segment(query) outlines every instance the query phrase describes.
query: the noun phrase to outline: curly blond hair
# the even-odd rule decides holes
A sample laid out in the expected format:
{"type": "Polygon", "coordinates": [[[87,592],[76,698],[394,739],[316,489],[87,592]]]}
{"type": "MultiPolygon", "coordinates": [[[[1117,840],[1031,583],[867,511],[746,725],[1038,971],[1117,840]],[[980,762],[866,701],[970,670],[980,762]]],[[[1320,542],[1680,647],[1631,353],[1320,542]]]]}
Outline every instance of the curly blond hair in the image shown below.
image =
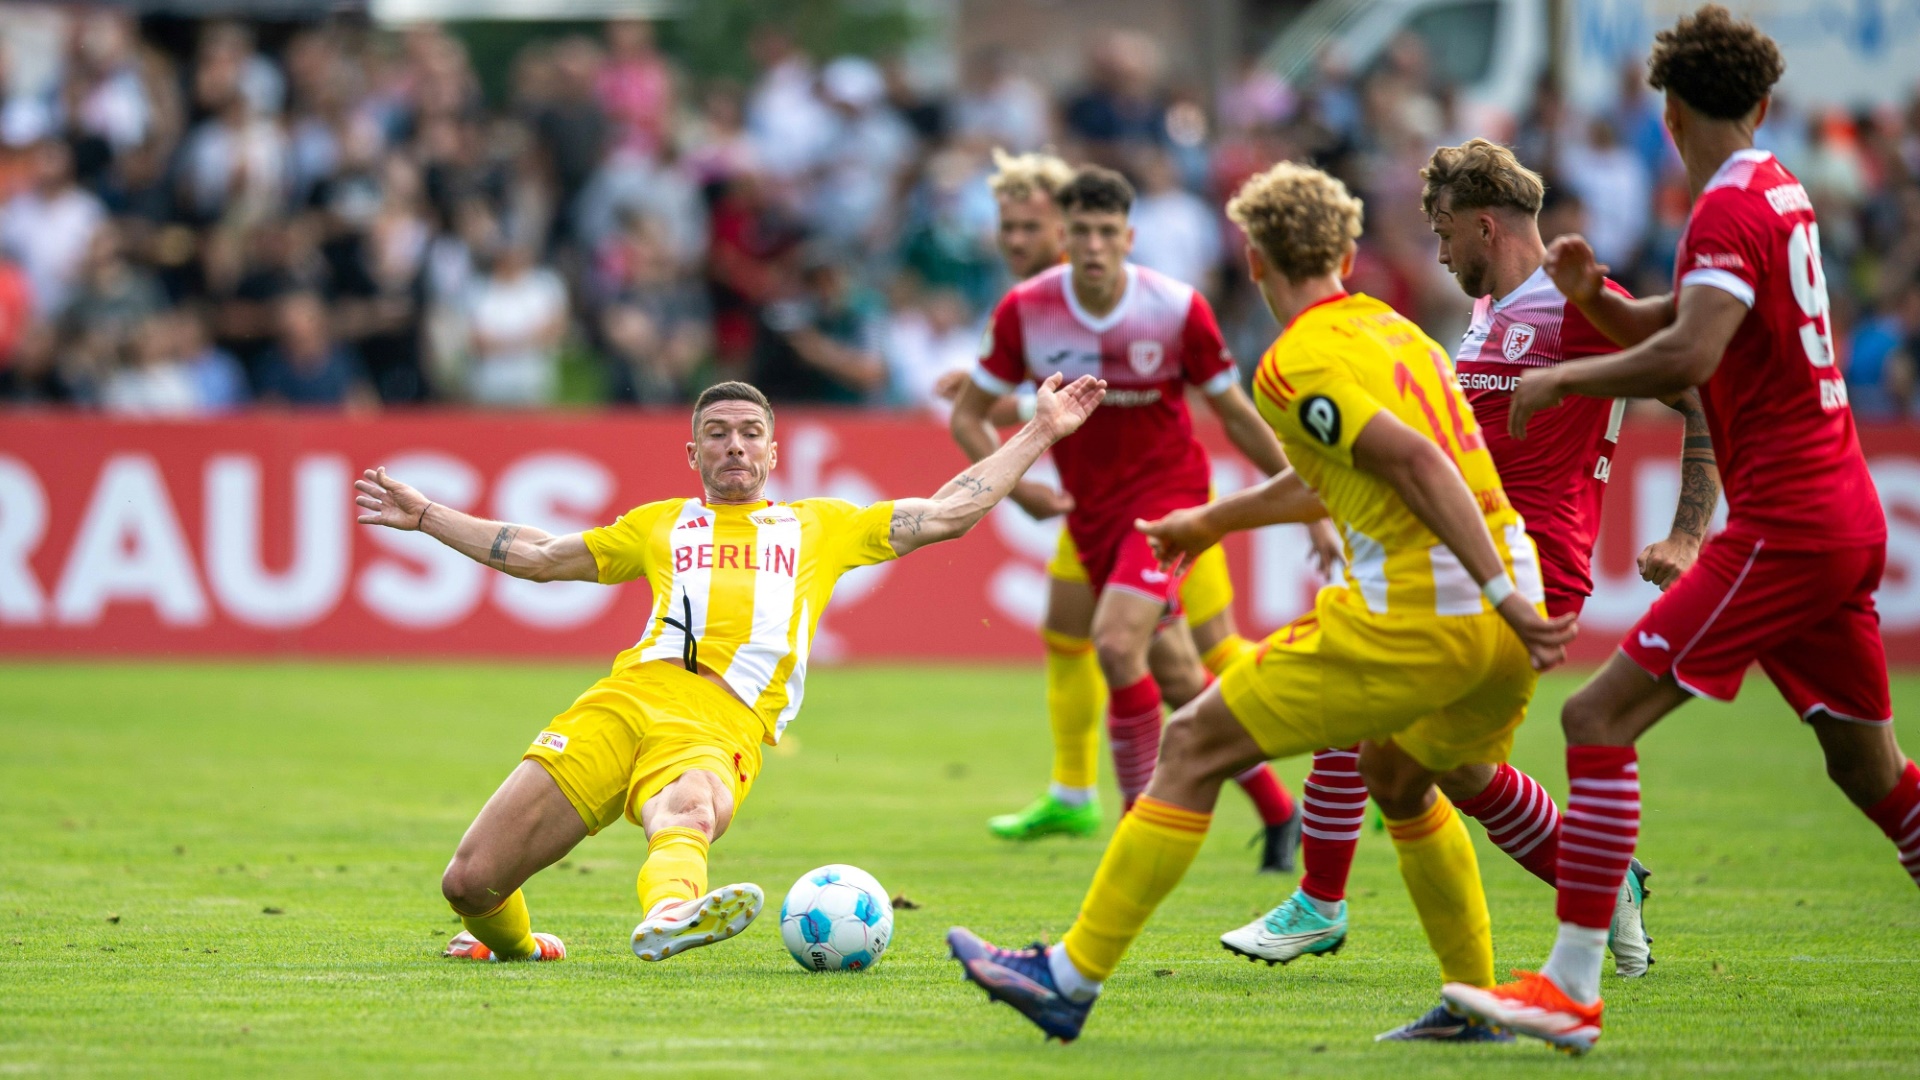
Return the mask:
{"type": "Polygon", "coordinates": [[[1440,195],[1449,194],[1451,211],[1503,208],[1515,209],[1530,215],[1538,215],[1544,199],[1544,184],[1539,174],[1521,164],[1509,148],[1482,138],[1474,138],[1459,146],[1437,148],[1420,174],[1423,180],[1422,205],[1427,218],[1433,218],[1440,195]]]}
{"type": "Polygon", "coordinates": [[[1247,180],[1226,207],[1229,218],[1242,228],[1270,264],[1291,281],[1299,281],[1337,271],[1348,249],[1362,233],[1363,205],[1341,181],[1314,167],[1283,161],[1247,180]]]}
{"type": "Polygon", "coordinates": [[[987,180],[994,197],[1020,202],[1038,193],[1052,199],[1073,180],[1075,173],[1071,166],[1056,156],[1037,152],[1031,152],[1015,155],[997,147],[991,152],[995,171],[987,180]]]}

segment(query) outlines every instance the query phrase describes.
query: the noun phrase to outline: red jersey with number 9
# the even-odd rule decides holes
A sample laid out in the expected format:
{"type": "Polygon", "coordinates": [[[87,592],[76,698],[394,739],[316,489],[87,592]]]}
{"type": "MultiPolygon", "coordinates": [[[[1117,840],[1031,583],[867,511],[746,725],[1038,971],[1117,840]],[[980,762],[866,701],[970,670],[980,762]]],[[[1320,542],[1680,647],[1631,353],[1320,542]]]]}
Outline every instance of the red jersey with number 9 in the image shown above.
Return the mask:
{"type": "Polygon", "coordinates": [[[1677,250],[1675,298],[1687,287],[1707,285],[1736,297],[1750,309],[1701,392],[1729,508],[1728,532],[1790,550],[1885,544],[1884,513],[1862,453],[1832,343],[1827,288],[1815,215],[1804,187],[1768,152],[1750,149],[1736,152],[1723,164],[1696,201],[1677,250]]]}

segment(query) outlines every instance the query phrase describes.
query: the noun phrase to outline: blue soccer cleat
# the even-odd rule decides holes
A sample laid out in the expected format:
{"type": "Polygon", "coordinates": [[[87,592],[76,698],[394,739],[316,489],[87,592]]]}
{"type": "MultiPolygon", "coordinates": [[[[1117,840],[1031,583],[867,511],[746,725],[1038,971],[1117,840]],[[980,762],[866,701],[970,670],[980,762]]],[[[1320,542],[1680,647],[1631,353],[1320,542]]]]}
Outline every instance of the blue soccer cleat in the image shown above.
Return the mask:
{"type": "Polygon", "coordinates": [[[1076,1003],[1056,986],[1044,946],[1039,944],[1023,949],[1002,949],[992,945],[965,928],[955,927],[946,935],[952,957],[961,963],[966,978],[986,991],[990,999],[1008,1003],[1049,1036],[1068,1044],[1078,1037],[1097,997],[1076,1003]]]}
{"type": "Polygon", "coordinates": [[[1452,1012],[1442,1003],[1411,1022],[1376,1036],[1374,1041],[1445,1041],[1461,1043],[1510,1043],[1516,1040],[1513,1035],[1499,1031],[1479,1020],[1452,1012]]]}

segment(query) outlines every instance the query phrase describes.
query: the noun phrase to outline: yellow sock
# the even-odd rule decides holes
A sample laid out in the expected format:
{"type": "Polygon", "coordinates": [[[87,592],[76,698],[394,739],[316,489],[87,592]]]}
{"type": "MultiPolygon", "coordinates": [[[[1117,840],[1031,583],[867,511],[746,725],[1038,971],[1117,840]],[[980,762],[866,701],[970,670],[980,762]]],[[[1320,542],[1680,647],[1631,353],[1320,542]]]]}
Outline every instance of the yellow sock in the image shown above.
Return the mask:
{"type": "Polygon", "coordinates": [[[647,859],[638,874],[637,889],[643,912],[649,912],[663,900],[688,900],[705,894],[707,890],[707,863],[710,841],[704,833],[696,829],[680,827],[658,829],[649,839],[647,859]]]}
{"type": "Polygon", "coordinates": [[[1206,652],[1202,658],[1203,664],[1207,670],[1216,676],[1222,675],[1226,669],[1241,657],[1254,651],[1257,647],[1255,643],[1236,633],[1228,635],[1206,652]]]}
{"type": "Polygon", "coordinates": [[[1068,958],[1087,979],[1105,981],[1156,908],[1180,880],[1204,841],[1212,815],[1176,806],[1144,795],[1123,818],[1109,846],[1073,926],[1062,939],[1068,958]]]}
{"type": "Polygon", "coordinates": [[[1448,799],[1436,791],[1436,801],[1428,811],[1409,821],[1385,821],[1398,854],[1399,868],[1440,965],[1444,980],[1483,987],[1493,986],[1493,961],[1489,916],[1471,838],[1448,799]]]}
{"type": "Polygon", "coordinates": [[[471,915],[457,911],[466,930],[503,960],[523,959],[534,955],[538,947],[531,934],[529,910],[522,891],[517,889],[492,910],[480,915],[471,915]]]}
{"type": "Polygon", "coordinates": [[[1104,684],[1091,641],[1042,629],[1041,634],[1047,649],[1047,705],[1054,746],[1051,780],[1062,787],[1092,788],[1096,785],[1099,735],[1105,711],[1104,684]]]}

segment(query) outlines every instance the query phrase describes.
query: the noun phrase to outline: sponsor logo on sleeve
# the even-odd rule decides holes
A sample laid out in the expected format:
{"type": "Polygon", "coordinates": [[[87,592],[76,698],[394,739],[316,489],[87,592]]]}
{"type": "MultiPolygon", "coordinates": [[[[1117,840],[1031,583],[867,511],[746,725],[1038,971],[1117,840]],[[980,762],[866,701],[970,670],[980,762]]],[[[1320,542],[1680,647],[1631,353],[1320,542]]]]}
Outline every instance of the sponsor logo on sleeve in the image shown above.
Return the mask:
{"type": "Polygon", "coordinates": [[[1164,358],[1164,349],[1161,342],[1153,340],[1140,340],[1130,343],[1128,351],[1129,364],[1134,373],[1144,377],[1152,374],[1160,368],[1164,358]]]}
{"type": "Polygon", "coordinates": [[[1503,354],[1508,361],[1517,361],[1528,353],[1537,336],[1536,328],[1530,324],[1516,323],[1508,328],[1503,340],[1503,354]]]}
{"type": "Polygon", "coordinates": [[[1329,398],[1323,395],[1312,395],[1302,400],[1299,407],[1299,415],[1302,424],[1312,436],[1330,447],[1340,442],[1341,418],[1337,405],[1329,398]]]}
{"type": "Polygon", "coordinates": [[[1661,635],[1641,630],[1638,634],[1638,642],[1641,647],[1647,649],[1657,649],[1663,651],[1671,651],[1670,643],[1661,635]]]}
{"type": "Polygon", "coordinates": [[[568,737],[552,731],[542,731],[534,740],[535,745],[548,748],[557,753],[563,753],[568,743],[568,737]]]}
{"type": "Polygon", "coordinates": [[[1736,253],[1696,253],[1694,259],[1696,268],[1742,270],[1747,267],[1743,257],[1736,253]]]}

